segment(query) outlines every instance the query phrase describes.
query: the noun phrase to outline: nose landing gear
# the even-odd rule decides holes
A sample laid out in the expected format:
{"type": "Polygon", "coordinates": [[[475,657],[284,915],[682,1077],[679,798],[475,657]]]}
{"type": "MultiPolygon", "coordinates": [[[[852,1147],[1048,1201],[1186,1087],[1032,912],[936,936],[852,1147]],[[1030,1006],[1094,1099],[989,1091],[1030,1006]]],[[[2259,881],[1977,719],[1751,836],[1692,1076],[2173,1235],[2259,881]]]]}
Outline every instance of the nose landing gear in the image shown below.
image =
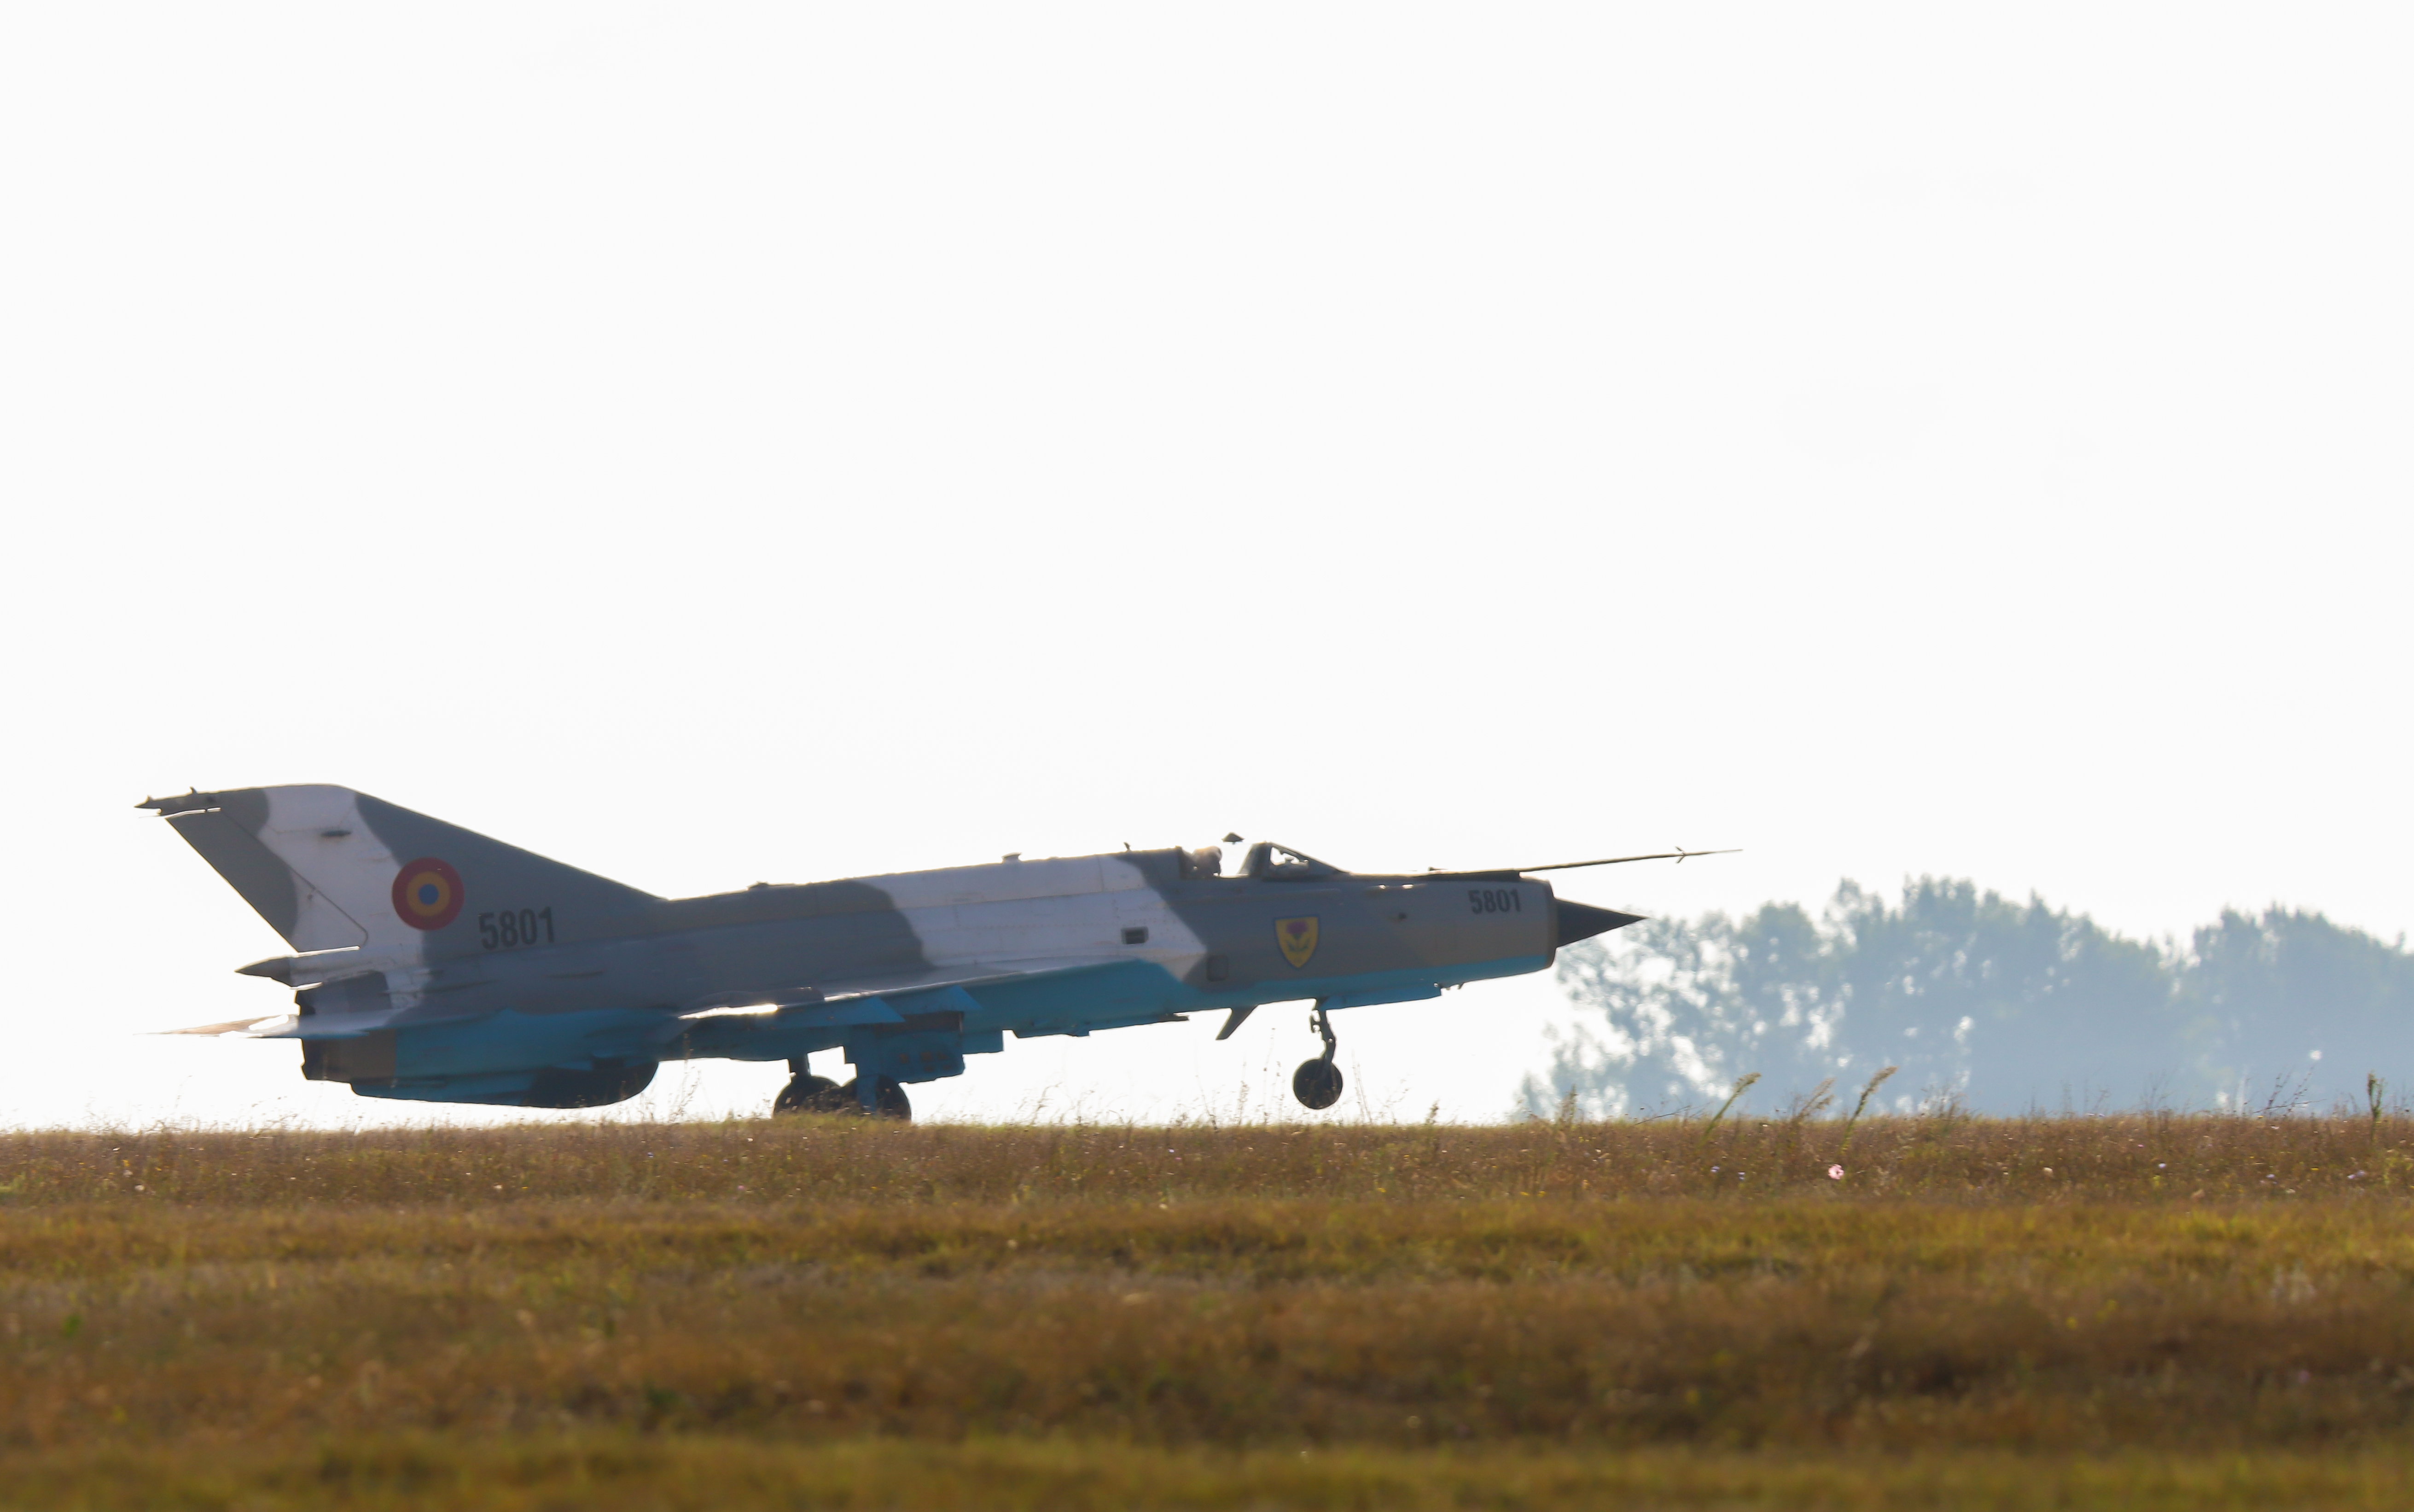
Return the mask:
{"type": "Polygon", "coordinates": [[[1312,1010],[1312,1023],[1323,1041],[1324,1050],[1319,1058],[1303,1062],[1294,1073],[1293,1090],[1298,1101],[1309,1109],[1319,1111],[1329,1108],[1338,1101],[1344,1088],[1344,1076],[1334,1061],[1337,1044],[1324,1003],[1320,1000],[1312,1010]]]}

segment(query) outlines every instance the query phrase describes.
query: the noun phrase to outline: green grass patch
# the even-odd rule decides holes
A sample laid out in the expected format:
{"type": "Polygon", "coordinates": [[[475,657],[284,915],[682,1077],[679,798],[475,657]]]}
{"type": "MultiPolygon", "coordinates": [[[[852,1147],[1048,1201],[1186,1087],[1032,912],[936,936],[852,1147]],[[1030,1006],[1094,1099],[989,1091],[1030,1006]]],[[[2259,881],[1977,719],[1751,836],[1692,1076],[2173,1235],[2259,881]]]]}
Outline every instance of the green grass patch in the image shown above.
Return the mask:
{"type": "Polygon", "coordinates": [[[2222,1509],[2399,1509],[2414,1498],[2414,1457],[2396,1455],[2041,1456],[1982,1452],[1894,1455],[1718,1454],[1665,1449],[1605,1452],[1560,1448],[1214,1452],[1093,1441],[979,1441],[937,1445],[892,1441],[787,1445],[740,1438],[540,1435],[505,1441],[402,1435],[337,1441],[283,1455],[194,1448],[0,1457],[8,1505],[261,1512],[323,1507],[370,1509],[443,1507],[458,1512],[536,1512],[540,1509],[922,1509],[927,1512],[1114,1512],[1137,1506],[1210,1509],[1512,1509],[1551,1507],[1836,1509],[1840,1512],[1958,1508],[2218,1512],[2222,1509]]]}

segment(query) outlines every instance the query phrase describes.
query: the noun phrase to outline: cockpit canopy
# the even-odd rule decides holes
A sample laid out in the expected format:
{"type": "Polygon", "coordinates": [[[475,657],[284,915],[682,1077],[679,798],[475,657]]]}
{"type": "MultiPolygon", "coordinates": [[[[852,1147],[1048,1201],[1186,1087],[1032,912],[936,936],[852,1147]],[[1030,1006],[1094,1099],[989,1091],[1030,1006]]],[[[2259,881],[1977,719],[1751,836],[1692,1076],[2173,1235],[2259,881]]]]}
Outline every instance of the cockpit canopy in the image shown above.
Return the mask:
{"type": "MultiPolygon", "coordinates": [[[[1265,881],[1302,881],[1342,876],[1344,870],[1292,849],[1271,842],[1257,842],[1248,848],[1237,877],[1265,881]]],[[[1185,881],[1224,877],[1222,846],[1212,845],[1183,852],[1183,875],[1185,881]]]]}
{"type": "Polygon", "coordinates": [[[1244,865],[1243,875],[1259,880],[1288,881],[1334,877],[1342,874],[1341,869],[1302,852],[1269,842],[1259,842],[1249,847],[1244,865]]]}

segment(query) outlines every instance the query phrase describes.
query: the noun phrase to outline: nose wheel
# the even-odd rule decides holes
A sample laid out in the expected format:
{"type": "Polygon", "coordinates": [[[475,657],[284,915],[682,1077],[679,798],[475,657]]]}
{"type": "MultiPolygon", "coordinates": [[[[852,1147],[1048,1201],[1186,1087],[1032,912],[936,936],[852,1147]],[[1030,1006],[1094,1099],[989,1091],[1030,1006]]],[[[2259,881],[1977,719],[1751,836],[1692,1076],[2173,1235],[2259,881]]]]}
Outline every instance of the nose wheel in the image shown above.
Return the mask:
{"type": "Polygon", "coordinates": [[[1294,1073],[1293,1083],[1294,1095],[1302,1104],[1312,1110],[1319,1111],[1329,1108],[1338,1101],[1345,1086],[1343,1075],[1334,1063],[1337,1042],[1323,1003],[1319,1001],[1312,1011],[1312,1024],[1322,1039],[1324,1049],[1319,1058],[1303,1062],[1294,1073]]]}

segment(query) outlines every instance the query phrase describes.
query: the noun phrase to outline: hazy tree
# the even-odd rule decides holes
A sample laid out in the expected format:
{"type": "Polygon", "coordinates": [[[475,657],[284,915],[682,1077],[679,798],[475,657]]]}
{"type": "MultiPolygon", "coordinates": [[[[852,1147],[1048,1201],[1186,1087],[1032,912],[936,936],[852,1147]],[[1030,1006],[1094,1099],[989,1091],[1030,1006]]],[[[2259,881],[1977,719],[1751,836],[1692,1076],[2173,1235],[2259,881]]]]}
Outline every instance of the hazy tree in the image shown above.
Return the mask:
{"type": "Polygon", "coordinates": [[[2392,944],[2311,913],[2273,908],[2257,917],[2226,910],[2216,924],[2196,930],[2189,957],[2180,971],[2176,995],[2188,1049],[2187,1072],[2218,1104],[2264,1104],[2277,1091],[2324,1104],[2353,1093],[2367,1069],[2399,1064],[2414,1038],[2414,960],[2400,940],[2392,944]]]}
{"type": "Polygon", "coordinates": [[[2034,897],[2017,905],[1964,881],[1921,879],[1906,885],[1899,908],[1848,882],[1839,887],[1830,913],[1844,936],[1833,946],[1844,959],[1842,994],[1848,1042],[1864,1054],[1902,1064],[1907,1096],[1950,1089],[1974,1105],[2004,1110],[2109,1097],[2125,1104],[2145,1095],[2151,1078],[2174,1072],[2170,971],[2164,951],[2109,934],[2084,916],[2055,911],[2034,897]]]}
{"type": "Polygon", "coordinates": [[[1563,952],[1558,978],[1586,1014],[1556,1041],[1550,1070],[1526,1083],[1528,1105],[1550,1107],[1571,1090],[1589,1113],[1613,1116],[1715,1101],[1740,1073],[1759,1071],[1764,1107],[1832,1076],[1894,1063],[1903,1070],[1886,1090],[1897,1108],[1945,1095],[1992,1112],[2165,1099],[2202,1106],[2267,1101],[2275,1083],[2322,1102],[2402,1059],[2414,1020],[2414,956],[2317,915],[2272,910],[2258,919],[2232,912],[2197,934],[2188,952],[2123,938],[2034,897],[2017,904],[1965,881],[1922,879],[1907,883],[1896,904],[1846,881],[1816,919],[1796,905],[1770,904],[1747,916],[1649,921],[1563,952]]]}

